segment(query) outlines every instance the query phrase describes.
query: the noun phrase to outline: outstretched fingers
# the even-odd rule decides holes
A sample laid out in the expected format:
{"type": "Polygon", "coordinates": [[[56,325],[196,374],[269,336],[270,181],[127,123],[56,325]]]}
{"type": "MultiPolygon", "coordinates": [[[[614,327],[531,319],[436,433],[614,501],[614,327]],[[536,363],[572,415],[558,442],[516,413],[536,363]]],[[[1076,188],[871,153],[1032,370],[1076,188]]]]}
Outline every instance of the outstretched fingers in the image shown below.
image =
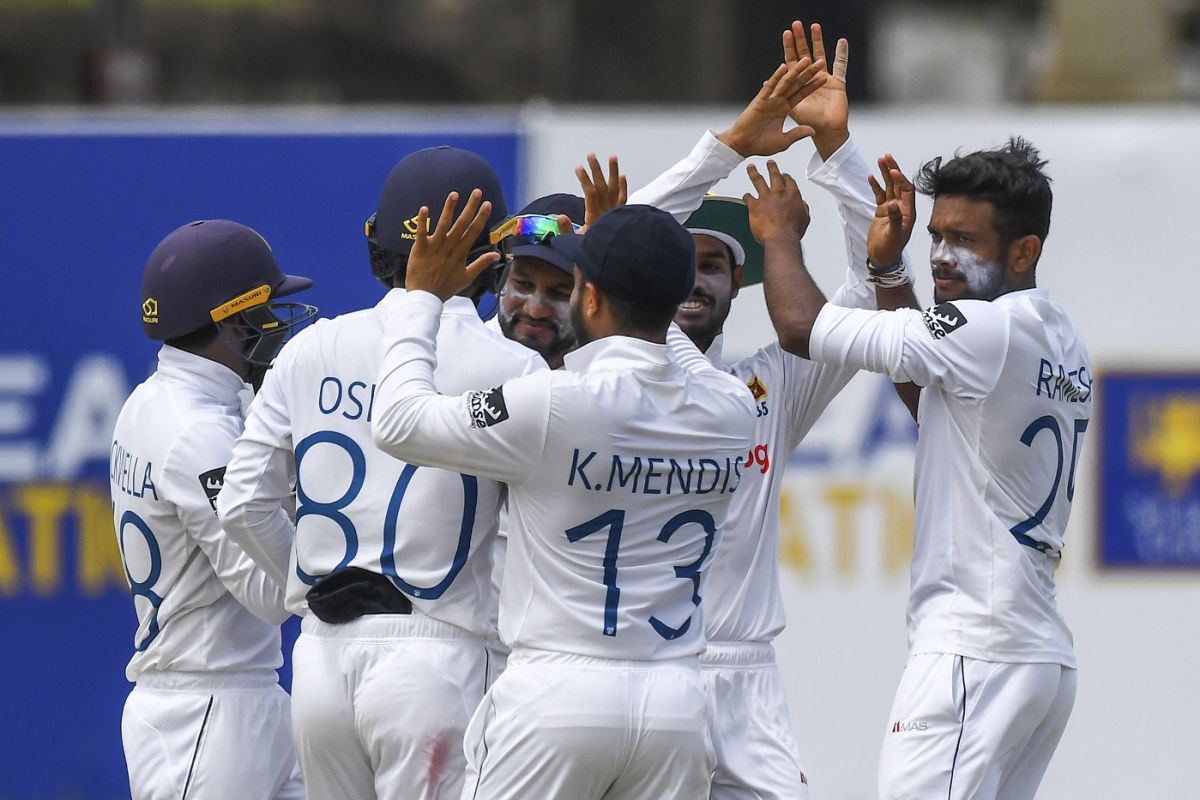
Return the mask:
{"type": "Polygon", "coordinates": [[[468,197],[467,202],[457,217],[453,217],[453,208],[439,220],[437,231],[441,231],[445,220],[452,219],[452,223],[444,235],[452,246],[456,246],[465,241],[468,250],[471,244],[478,236],[490,213],[491,204],[482,200],[482,191],[474,188],[468,197]],[[478,219],[485,206],[486,208],[482,221],[478,219]],[[476,227],[480,228],[471,235],[471,230],[476,227]]]}
{"type": "Polygon", "coordinates": [[[848,40],[842,38],[837,41],[835,51],[835,56],[832,73],[835,78],[845,82],[848,69],[849,47],[848,40]]]}
{"type": "Polygon", "coordinates": [[[780,64],[768,79],[764,83],[756,98],[763,99],[770,98],[775,93],[776,89],[784,77],[789,74],[794,65],[780,64]]]}
{"type": "Polygon", "coordinates": [[[820,23],[813,23],[810,28],[812,39],[812,56],[814,61],[818,60],[825,61],[825,50],[823,38],[823,32],[820,23]]]}
{"type": "Polygon", "coordinates": [[[868,178],[868,182],[873,193],[877,207],[885,204],[887,200],[887,196],[886,192],[877,179],[871,174],[868,178]]]}
{"type": "Polygon", "coordinates": [[[804,23],[798,19],[791,23],[790,29],[784,31],[783,38],[785,63],[793,63],[804,58],[811,58],[809,51],[804,23]]]}
{"type": "Polygon", "coordinates": [[[789,108],[793,108],[809,96],[826,85],[829,79],[829,75],[826,70],[824,62],[818,61],[813,64],[807,72],[811,70],[811,74],[806,78],[802,73],[797,79],[794,90],[785,99],[789,108]]]}
{"type": "Polygon", "coordinates": [[[756,165],[750,164],[747,168],[747,173],[756,195],[760,197],[764,196],[770,189],[766,180],[759,171],[756,165]]]}

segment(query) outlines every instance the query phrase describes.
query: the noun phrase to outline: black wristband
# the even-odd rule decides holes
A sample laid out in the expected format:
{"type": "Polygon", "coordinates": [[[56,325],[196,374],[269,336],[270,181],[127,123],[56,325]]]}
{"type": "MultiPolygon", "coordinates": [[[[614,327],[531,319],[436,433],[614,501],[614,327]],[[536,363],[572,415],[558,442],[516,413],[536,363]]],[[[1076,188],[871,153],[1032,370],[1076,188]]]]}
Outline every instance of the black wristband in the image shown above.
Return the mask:
{"type": "Polygon", "coordinates": [[[866,260],[866,265],[870,273],[876,275],[885,275],[893,273],[904,268],[904,262],[902,258],[894,264],[882,267],[873,265],[868,257],[866,260]]]}

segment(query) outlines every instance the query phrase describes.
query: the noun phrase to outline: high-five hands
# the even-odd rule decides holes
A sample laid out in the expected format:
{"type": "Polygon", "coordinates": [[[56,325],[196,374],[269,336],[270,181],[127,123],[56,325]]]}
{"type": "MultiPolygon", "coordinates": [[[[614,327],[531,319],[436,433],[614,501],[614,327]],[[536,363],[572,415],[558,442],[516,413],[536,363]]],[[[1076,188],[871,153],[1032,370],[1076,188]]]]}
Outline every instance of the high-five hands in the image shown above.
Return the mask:
{"type": "Polygon", "coordinates": [[[580,183],[585,203],[585,225],[590,226],[602,215],[626,203],[628,195],[626,176],[620,173],[617,156],[610,156],[608,162],[608,173],[606,177],[595,154],[589,154],[587,158],[588,167],[578,166],[575,171],[576,176],[580,183]]]}
{"type": "Polygon", "coordinates": [[[791,64],[781,64],[764,84],[756,96],[728,129],[716,137],[744,158],[752,156],[770,156],[782,152],[796,142],[814,134],[814,129],[805,123],[784,131],[784,126],[793,108],[822,87],[829,77],[823,61],[801,58],[791,64]]]}
{"type": "Polygon", "coordinates": [[[742,197],[747,206],[751,231],[757,241],[765,246],[770,241],[785,241],[797,244],[805,233],[810,221],[809,207],[803,198],[796,182],[790,174],[781,173],[775,161],[767,161],[769,183],[754,165],[750,165],[747,171],[756,194],[747,193],[742,197]]]}
{"type": "MultiPolygon", "coordinates": [[[[849,112],[846,85],[849,46],[846,39],[839,39],[836,44],[835,55],[831,72],[825,75],[825,80],[794,104],[789,115],[798,126],[812,128],[814,143],[821,157],[826,160],[836,152],[848,138],[848,118],[849,112]]],[[[783,52],[785,65],[793,65],[805,62],[827,63],[822,28],[817,22],[811,25],[812,44],[810,48],[803,23],[795,20],[790,29],[783,32],[783,52]]]]}
{"type": "Polygon", "coordinates": [[[877,161],[883,181],[882,185],[873,175],[868,179],[875,196],[877,208],[868,232],[867,243],[868,259],[875,267],[887,267],[899,262],[911,235],[916,215],[914,186],[904,175],[894,158],[889,153],[877,161]]]}
{"type": "Polygon", "coordinates": [[[457,192],[451,192],[447,197],[436,227],[429,232],[429,207],[421,207],[418,213],[416,238],[408,260],[405,285],[408,290],[420,290],[432,293],[444,302],[469,286],[479,274],[500,259],[500,254],[492,251],[483,254],[467,264],[468,254],[487,224],[491,210],[491,203],[482,200],[482,191],[474,189],[461,213],[456,218],[455,213],[459,197],[457,192]]]}

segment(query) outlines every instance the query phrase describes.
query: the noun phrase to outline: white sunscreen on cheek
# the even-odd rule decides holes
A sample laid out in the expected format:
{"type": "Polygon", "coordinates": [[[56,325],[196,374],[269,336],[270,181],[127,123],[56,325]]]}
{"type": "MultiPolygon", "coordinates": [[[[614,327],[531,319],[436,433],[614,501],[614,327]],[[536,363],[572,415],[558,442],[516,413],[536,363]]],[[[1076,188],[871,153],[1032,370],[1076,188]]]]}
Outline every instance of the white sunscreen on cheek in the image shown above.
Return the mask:
{"type": "Polygon", "coordinates": [[[974,252],[963,246],[949,246],[944,239],[931,245],[931,263],[943,262],[952,269],[962,274],[970,292],[974,294],[978,294],[997,285],[999,281],[1001,269],[998,264],[983,259],[974,252]]]}

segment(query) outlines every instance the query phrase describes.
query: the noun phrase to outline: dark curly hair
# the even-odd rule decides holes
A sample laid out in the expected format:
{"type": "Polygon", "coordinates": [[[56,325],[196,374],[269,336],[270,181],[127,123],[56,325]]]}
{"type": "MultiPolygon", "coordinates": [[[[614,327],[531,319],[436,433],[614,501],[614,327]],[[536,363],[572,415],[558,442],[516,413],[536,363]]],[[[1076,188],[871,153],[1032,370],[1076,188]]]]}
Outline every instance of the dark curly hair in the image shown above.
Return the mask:
{"type": "Polygon", "coordinates": [[[915,177],[917,190],[935,199],[940,196],[955,196],[993,203],[993,222],[1004,248],[1020,237],[1035,235],[1044,243],[1049,231],[1052,203],[1051,179],[1042,171],[1046,163],[1032,144],[1020,137],[1011,137],[1003,147],[963,155],[958,153],[946,163],[939,157],[923,165],[915,177]]]}

